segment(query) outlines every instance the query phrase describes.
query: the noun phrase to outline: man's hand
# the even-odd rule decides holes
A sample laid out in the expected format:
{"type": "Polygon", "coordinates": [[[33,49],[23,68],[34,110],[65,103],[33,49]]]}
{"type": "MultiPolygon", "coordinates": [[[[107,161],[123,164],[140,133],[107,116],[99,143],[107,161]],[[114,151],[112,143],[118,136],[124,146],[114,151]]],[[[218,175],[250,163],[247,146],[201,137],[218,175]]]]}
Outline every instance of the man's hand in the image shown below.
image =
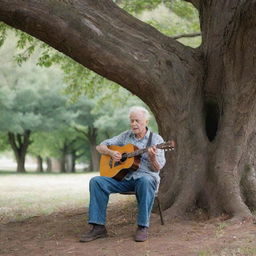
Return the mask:
{"type": "Polygon", "coordinates": [[[109,149],[106,145],[100,145],[96,146],[97,151],[101,154],[108,155],[112,157],[115,162],[117,162],[121,160],[122,156],[118,151],[114,151],[109,149]]]}
{"type": "Polygon", "coordinates": [[[111,156],[115,162],[119,162],[121,160],[122,156],[118,151],[112,151],[111,154],[111,156]]]}
{"type": "Polygon", "coordinates": [[[160,166],[157,160],[157,150],[156,146],[152,146],[148,148],[148,151],[149,159],[152,169],[156,172],[158,172],[160,170],[160,166]]]}
{"type": "Polygon", "coordinates": [[[148,148],[148,152],[149,156],[150,159],[155,160],[156,158],[157,153],[157,149],[156,146],[152,146],[148,148]]]}

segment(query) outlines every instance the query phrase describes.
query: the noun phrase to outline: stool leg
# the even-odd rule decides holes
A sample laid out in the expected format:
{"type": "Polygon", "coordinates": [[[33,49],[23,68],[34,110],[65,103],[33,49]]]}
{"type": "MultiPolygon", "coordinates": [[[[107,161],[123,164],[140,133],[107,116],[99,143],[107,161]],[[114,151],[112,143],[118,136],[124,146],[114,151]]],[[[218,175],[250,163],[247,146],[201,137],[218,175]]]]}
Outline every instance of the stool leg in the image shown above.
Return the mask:
{"type": "Polygon", "coordinates": [[[157,195],[156,198],[158,206],[160,217],[161,221],[161,225],[164,225],[164,221],[161,207],[159,198],[158,197],[157,195]]]}

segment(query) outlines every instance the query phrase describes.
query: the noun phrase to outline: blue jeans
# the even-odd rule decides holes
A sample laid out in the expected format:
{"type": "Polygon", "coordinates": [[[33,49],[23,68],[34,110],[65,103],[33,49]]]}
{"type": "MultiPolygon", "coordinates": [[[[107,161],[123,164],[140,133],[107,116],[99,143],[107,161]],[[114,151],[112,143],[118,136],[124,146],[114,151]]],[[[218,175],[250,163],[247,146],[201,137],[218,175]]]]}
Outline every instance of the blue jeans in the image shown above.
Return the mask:
{"type": "Polygon", "coordinates": [[[131,178],[130,180],[126,180],[118,181],[112,178],[100,176],[95,177],[90,180],[90,195],[89,214],[89,218],[88,222],[91,224],[98,224],[105,225],[106,221],[106,214],[107,206],[109,199],[109,195],[112,193],[119,193],[131,191],[135,191],[138,204],[137,224],[141,226],[149,227],[150,216],[154,201],[155,193],[157,187],[157,183],[154,178],[148,175],[144,175],[143,177],[136,179],[131,178]]]}

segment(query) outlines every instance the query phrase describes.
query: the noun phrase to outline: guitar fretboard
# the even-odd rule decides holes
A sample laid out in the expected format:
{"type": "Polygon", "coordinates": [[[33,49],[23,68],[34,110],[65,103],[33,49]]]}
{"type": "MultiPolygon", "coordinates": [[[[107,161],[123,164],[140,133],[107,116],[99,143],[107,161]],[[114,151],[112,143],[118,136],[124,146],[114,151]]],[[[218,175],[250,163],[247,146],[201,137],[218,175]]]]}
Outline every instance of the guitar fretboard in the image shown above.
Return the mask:
{"type": "Polygon", "coordinates": [[[146,152],[147,152],[148,148],[147,146],[146,148],[137,150],[133,152],[125,154],[126,157],[129,158],[133,157],[138,156],[146,152]]]}
{"type": "MultiPolygon", "coordinates": [[[[148,148],[152,147],[150,146],[142,149],[137,150],[133,152],[123,154],[123,157],[126,158],[130,158],[141,155],[142,154],[148,151],[148,148]]],[[[174,146],[173,145],[172,146],[170,141],[167,142],[155,145],[157,149],[163,149],[163,150],[165,149],[174,150],[174,146]]]]}

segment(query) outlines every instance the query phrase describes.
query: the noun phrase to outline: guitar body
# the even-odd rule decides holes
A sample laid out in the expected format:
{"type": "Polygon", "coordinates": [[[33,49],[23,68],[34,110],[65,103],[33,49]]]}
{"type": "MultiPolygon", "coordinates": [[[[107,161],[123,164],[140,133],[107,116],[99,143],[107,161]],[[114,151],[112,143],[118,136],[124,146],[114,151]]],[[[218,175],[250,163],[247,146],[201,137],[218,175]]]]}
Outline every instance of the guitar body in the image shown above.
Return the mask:
{"type": "MultiPolygon", "coordinates": [[[[102,155],[100,161],[100,174],[101,176],[110,177],[120,181],[121,180],[123,179],[126,174],[130,171],[135,171],[138,169],[140,162],[140,157],[136,156],[136,157],[127,158],[123,157],[120,162],[115,162],[110,156],[106,155],[102,155]]],[[[121,147],[116,145],[108,146],[108,148],[112,150],[117,151],[123,155],[126,153],[131,153],[137,150],[138,148],[132,144],[128,144],[126,145],[121,147]]]]}

